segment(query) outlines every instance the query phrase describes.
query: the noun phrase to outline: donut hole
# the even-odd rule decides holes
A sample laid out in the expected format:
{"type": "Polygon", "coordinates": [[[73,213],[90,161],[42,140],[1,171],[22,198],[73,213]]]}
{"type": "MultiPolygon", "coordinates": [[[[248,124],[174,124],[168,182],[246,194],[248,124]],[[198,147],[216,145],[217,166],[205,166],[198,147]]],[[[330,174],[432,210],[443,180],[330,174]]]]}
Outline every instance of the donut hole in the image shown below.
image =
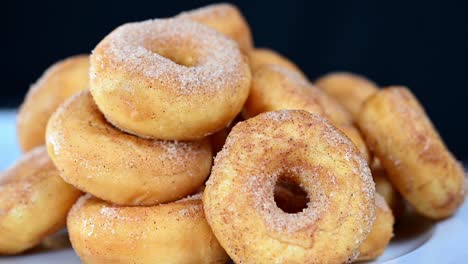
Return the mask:
{"type": "Polygon", "coordinates": [[[307,208],[310,201],[306,191],[301,187],[297,180],[293,178],[283,175],[280,176],[275,185],[274,192],[274,200],[276,204],[283,212],[291,214],[302,212],[306,208],[307,208]]]}
{"type": "Polygon", "coordinates": [[[192,51],[187,51],[187,49],[186,48],[182,49],[181,47],[174,46],[172,47],[152,47],[151,50],[154,53],[156,53],[170,60],[179,65],[189,67],[194,67],[197,63],[198,59],[197,58],[198,56],[192,51]]]}

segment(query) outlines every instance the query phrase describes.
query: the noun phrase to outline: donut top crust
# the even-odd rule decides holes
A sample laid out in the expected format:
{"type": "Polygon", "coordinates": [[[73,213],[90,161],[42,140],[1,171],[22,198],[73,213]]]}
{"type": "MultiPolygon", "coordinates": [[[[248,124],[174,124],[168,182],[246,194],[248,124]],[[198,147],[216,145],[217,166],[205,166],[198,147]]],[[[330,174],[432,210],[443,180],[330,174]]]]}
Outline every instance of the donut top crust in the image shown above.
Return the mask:
{"type": "MultiPolygon", "coordinates": [[[[95,79],[98,72],[107,68],[110,72],[123,69],[130,76],[140,76],[152,86],[165,87],[179,95],[208,94],[222,92],[223,89],[233,89],[236,84],[241,83],[245,78],[243,71],[238,71],[246,65],[246,59],[241,53],[236,43],[213,29],[188,19],[181,18],[173,19],[156,19],[122,25],[109,34],[95,49],[92,54],[92,63],[90,73],[91,80],[95,79]],[[188,62],[190,66],[180,65],[173,61],[170,57],[188,62]]],[[[125,89],[134,89],[131,84],[125,89]]]]}
{"type": "MultiPolygon", "coordinates": [[[[301,157],[296,156],[294,149],[312,147],[300,139],[309,134],[311,129],[318,130],[322,141],[331,148],[325,151],[337,151],[343,156],[343,160],[333,162],[338,166],[344,168],[348,166],[354,170],[350,173],[360,176],[361,191],[368,201],[373,201],[368,205],[362,205],[365,212],[369,211],[373,212],[375,188],[370,171],[366,161],[348,138],[341,133],[321,116],[300,110],[282,110],[273,112],[267,112],[256,117],[240,123],[234,127],[222,151],[216,156],[214,170],[206,185],[221,185],[222,179],[213,175],[227,173],[223,167],[217,164],[231,164],[228,169],[229,173],[243,178],[248,174],[248,183],[240,185],[238,191],[249,196],[256,211],[260,213],[265,224],[269,231],[278,234],[277,238],[291,243],[308,247],[312,246],[304,242],[303,236],[312,237],[316,229],[316,221],[322,221],[325,214],[330,214],[329,201],[325,189],[334,189],[344,186],[345,182],[337,183],[344,180],[332,175],[325,176],[328,169],[301,161],[301,157]],[[284,212],[275,204],[273,196],[273,190],[278,177],[285,173],[290,173],[303,176],[299,182],[301,186],[308,186],[308,196],[310,200],[307,207],[301,212],[290,214],[284,212]],[[253,157],[259,154],[259,144],[249,143],[254,140],[259,142],[263,139],[275,142],[288,142],[288,146],[275,156],[278,160],[264,156],[262,160],[249,161],[256,162],[255,166],[245,164],[247,157],[253,157]],[[293,129],[299,138],[290,137],[286,131],[293,129]],[[242,148],[242,154],[238,153],[237,159],[230,158],[233,152],[237,152],[242,148]],[[317,180],[321,177],[329,177],[329,181],[317,180]],[[241,172],[239,168],[245,168],[249,166],[248,171],[241,172]],[[277,168],[272,172],[271,167],[277,168]],[[284,124],[288,124],[286,130],[284,124]]],[[[363,222],[372,223],[374,218],[373,214],[362,214],[363,222]]],[[[361,228],[361,234],[370,232],[371,224],[361,228]]],[[[267,152],[278,151],[265,145],[267,152]]]]}

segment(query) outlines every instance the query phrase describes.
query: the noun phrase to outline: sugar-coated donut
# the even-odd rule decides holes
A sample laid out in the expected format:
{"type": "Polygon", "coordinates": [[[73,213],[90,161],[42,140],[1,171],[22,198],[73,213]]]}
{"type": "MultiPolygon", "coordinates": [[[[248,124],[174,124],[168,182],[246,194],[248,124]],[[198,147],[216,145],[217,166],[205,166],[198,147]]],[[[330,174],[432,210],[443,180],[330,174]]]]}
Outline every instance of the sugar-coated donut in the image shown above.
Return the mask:
{"type": "Polygon", "coordinates": [[[203,207],[200,195],[175,202],[153,206],[139,207],[127,207],[113,205],[95,198],[89,195],[85,195],[74,205],[68,216],[67,225],[73,248],[83,262],[88,264],[99,263],[137,263],[141,264],[150,263],[226,263],[228,257],[214,236],[204,217],[203,207]]]}
{"type": "Polygon", "coordinates": [[[250,93],[242,112],[244,118],[248,118],[253,117],[261,113],[266,112],[285,109],[298,109],[321,115],[326,115],[320,103],[319,93],[324,93],[311,85],[304,76],[297,72],[279,65],[271,64],[265,64],[254,72],[252,78],[250,93]]]}
{"type": "Polygon", "coordinates": [[[423,108],[409,90],[403,87],[391,87],[381,90],[370,97],[364,104],[358,120],[359,125],[370,147],[378,158],[393,184],[408,202],[420,213],[428,217],[436,219],[447,217],[454,213],[464,200],[464,171],[462,167],[446,147],[427,116],[423,108]]]}
{"type": "Polygon", "coordinates": [[[48,119],[60,104],[72,95],[82,90],[89,88],[89,55],[79,55],[65,59],[54,64],[46,70],[42,76],[36,83],[32,85],[18,111],[17,118],[17,133],[19,144],[22,150],[26,152],[38,146],[44,145],[45,141],[45,131],[48,119]]]}
{"type": "Polygon", "coordinates": [[[360,255],[359,253],[358,261],[370,260],[378,257],[383,254],[393,236],[394,217],[391,211],[384,198],[376,192],[375,199],[375,220],[372,229],[370,233],[361,245],[359,249],[360,255]]]}
{"type": "Polygon", "coordinates": [[[265,64],[259,68],[253,74],[250,92],[242,113],[245,118],[249,118],[264,112],[286,109],[296,109],[303,110],[321,115],[327,117],[355,143],[361,151],[366,159],[370,162],[370,154],[358,130],[351,124],[352,120],[346,111],[334,100],[311,84],[306,78],[297,71],[276,64],[265,64]]]}
{"type": "Polygon", "coordinates": [[[253,72],[257,70],[265,65],[273,64],[274,65],[279,65],[281,66],[297,72],[303,74],[299,67],[285,57],[278,53],[272,50],[264,48],[256,48],[249,53],[249,62],[251,69],[253,72]]]}
{"type": "Polygon", "coordinates": [[[318,79],[315,84],[337,100],[352,114],[354,118],[357,118],[361,110],[362,105],[364,101],[378,90],[378,86],[373,82],[362,76],[350,73],[342,72],[337,72],[328,74],[318,79]]]}
{"type": "Polygon", "coordinates": [[[44,146],[35,148],[21,157],[15,164],[0,175],[0,255],[5,254],[15,254],[26,250],[40,243],[42,239],[64,227],[68,211],[76,200],[80,196],[80,192],[62,180],[59,176],[59,172],[48,157],[46,150],[44,146]]]}
{"type": "Polygon", "coordinates": [[[336,125],[349,125],[353,123],[352,116],[335,100],[309,82],[306,77],[297,71],[277,64],[265,64],[260,67],[253,73],[249,97],[246,102],[242,113],[245,118],[249,118],[263,112],[285,109],[299,109],[322,115],[328,118],[336,125]]]}
{"type": "Polygon", "coordinates": [[[123,25],[114,30],[99,43],[91,55],[91,92],[97,105],[111,123],[122,130],[143,137],[167,140],[191,140],[201,138],[222,129],[238,115],[248,95],[251,76],[247,59],[240,51],[235,42],[210,28],[187,19],[159,19],[123,25]]]}
{"type": "Polygon", "coordinates": [[[89,91],[85,91],[67,100],[52,116],[47,127],[46,138],[49,154],[65,180],[79,189],[92,194],[104,200],[123,205],[148,205],[173,201],[192,193],[203,184],[210,171],[212,160],[211,147],[208,139],[186,142],[165,141],[145,139],[121,132],[109,124],[95,105],[89,91]]]}
{"type": "Polygon", "coordinates": [[[178,17],[188,18],[217,30],[237,42],[241,51],[247,54],[252,50],[253,46],[252,34],[249,25],[237,7],[228,3],[221,3],[219,4],[214,4],[178,14],[178,17]]]}
{"type": "Polygon", "coordinates": [[[217,239],[235,263],[341,263],[354,260],[357,256],[359,247],[370,231],[374,220],[374,186],[368,165],[358,150],[346,136],[322,117],[302,110],[283,110],[262,114],[237,124],[230,133],[223,149],[217,156],[204,192],[203,200],[206,217],[217,239]],[[305,191],[310,202],[301,212],[289,214],[281,210],[274,201],[274,189],[277,182],[285,180],[296,183],[305,191]]]}

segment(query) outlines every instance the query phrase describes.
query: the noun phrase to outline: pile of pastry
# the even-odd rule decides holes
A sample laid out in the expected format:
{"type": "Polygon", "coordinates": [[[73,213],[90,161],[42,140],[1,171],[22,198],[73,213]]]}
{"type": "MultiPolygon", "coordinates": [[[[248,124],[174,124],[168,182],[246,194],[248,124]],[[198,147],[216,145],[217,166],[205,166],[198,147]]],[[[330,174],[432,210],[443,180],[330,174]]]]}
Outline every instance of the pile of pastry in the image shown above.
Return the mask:
{"type": "Polygon", "coordinates": [[[112,31],[97,45],[91,54],[72,57],[52,65],[30,89],[18,113],[17,123],[19,143],[25,154],[0,177],[0,254],[17,254],[36,246],[47,237],[66,226],[74,250],[84,263],[225,263],[230,259],[237,263],[343,263],[374,259],[383,254],[393,235],[394,224],[410,211],[435,220],[451,217],[462,204],[465,196],[464,170],[446,147],[417,100],[406,87],[380,87],[364,77],[349,73],[330,73],[313,82],[291,61],[269,49],[254,48],[249,26],[237,8],[229,4],[216,4],[165,18],[125,24],[112,31]]]}

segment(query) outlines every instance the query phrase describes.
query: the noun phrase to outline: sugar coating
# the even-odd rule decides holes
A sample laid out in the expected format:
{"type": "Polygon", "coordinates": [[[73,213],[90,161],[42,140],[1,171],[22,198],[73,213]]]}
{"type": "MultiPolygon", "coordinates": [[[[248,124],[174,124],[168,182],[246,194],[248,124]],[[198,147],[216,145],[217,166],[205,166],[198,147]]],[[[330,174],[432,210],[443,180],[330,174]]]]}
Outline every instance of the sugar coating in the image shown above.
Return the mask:
{"type": "MultiPolygon", "coordinates": [[[[186,18],[178,18],[174,19],[158,19],[126,24],[118,28],[108,35],[98,46],[93,53],[94,60],[90,71],[91,80],[99,76],[99,72],[107,67],[123,66],[130,76],[141,75],[152,84],[172,87],[176,87],[174,92],[181,94],[198,94],[221,91],[235,83],[239,83],[245,77],[243,72],[238,70],[244,63],[243,58],[236,43],[221,34],[210,28],[186,18]],[[176,48],[184,51],[184,56],[191,57],[194,63],[191,67],[180,65],[164,55],[161,51],[176,48]],[[95,51],[106,45],[105,49],[101,49],[102,55],[95,51]],[[104,63],[104,58],[109,59],[109,64],[104,63]]],[[[125,88],[131,90],[132,85],[125,88]]]]}

